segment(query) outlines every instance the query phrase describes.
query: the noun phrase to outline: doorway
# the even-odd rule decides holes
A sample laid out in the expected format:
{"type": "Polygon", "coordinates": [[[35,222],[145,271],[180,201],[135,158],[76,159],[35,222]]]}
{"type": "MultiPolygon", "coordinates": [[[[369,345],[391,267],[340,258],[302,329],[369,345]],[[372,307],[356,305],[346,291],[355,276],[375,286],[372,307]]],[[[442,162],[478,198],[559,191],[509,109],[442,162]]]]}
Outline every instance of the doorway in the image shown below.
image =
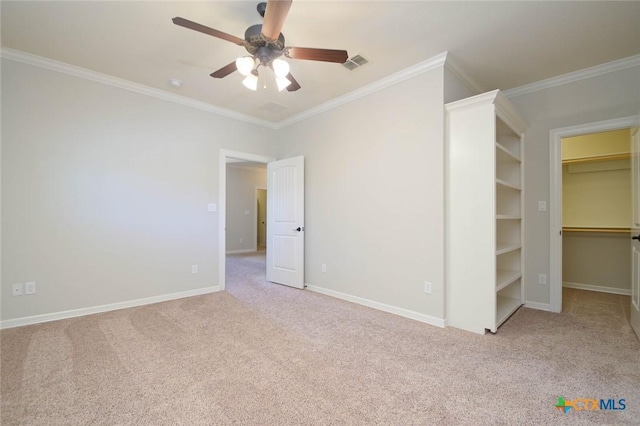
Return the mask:
{"type": "MultiPolygon", "coordinates": [[[[218,264],[219,276],[218,280],[220,289],[223,290],[226,288],[226,264],[227,242],[227,205],[229,201],[227,197],[233,194],[227,194],[227,169],[229,164],[241,162],[254,163],[263,165],[276,160],[272,157],[235,151],[221,149],[219,159],[219,196],[218,223],[220,232],[218,238],[218,264]]],[[[243,215],[246,210],[253,211],[252,207],[248,206],[247,208],[242,210],[243,215]]],[[[256,239],[253,239],[253,244],[256,245],[256,239]]],[[[254,200],[251,205],[256,205],[254,200]]],[[[254,229],[253,225],[250,229],[254,229]]]]}
{"type": "Polygon", "coordinates": [[[631,128],[562,138],[563,176],[563,256],[563,288],[570,288],[630,296],[631,292],[631,259],[629,255],[629,238],[631,218],[631,163],[630,148],[631,128]]]}
{"type": "MultiPolygon", "coordinates": [[[[597,223],[597,219],[591,218],[590,226],[581,226],[563,230],[563,173],[567,172],[566,168],[563,169],[562,143],[563,139],[597,133],[626,129],[636,125],[639,117],[634,116],[553,130],[550,132],[551,150],[550,227],[550,310],[556,312],[562,312],[563,262],[563,236],[572,232],[581,232],[589,238],[598,237],[596,232],[601,232],[600,237],[613,234],[612,229],[616,226],[609,227],[597,223]]],[[[584,218],[576,220],[590,220],[584,218]]],[[[626,237],[624,241],[628,244],[626,237]]],[[[628,231],[625,235],[629,235],[628,231]]]]}
{"type": "Polygon", "coordinates": [[[258,251],[266,250],[267,240],[267,192],[266,188],[256,188],[256,243],[258,251]]]}

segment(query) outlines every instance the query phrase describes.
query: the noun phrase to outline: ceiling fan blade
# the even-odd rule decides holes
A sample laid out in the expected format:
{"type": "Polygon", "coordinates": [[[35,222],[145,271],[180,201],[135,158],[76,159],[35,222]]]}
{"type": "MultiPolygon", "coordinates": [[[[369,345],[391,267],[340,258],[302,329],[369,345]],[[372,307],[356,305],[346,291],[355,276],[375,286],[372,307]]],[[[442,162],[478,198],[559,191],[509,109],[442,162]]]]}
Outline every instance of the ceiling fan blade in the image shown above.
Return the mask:
{"type": "Polygon", "coordinates": [[[268,0],[262,26],[262,35],[267,38],[273,40],[277,40],[279,37],[293,0],[268,0]]]}
{"type": "Polygon", "coordinates": [[[223,78],[237,70],[236,62],[235,61],[231,63],[210,74],[211,77],[216,78],[223,78]]]}
{"type": "Polygon", "coordinates": [[[321,49],[313,48],[287,47],[285,50],[285,56],[294,59],[311,60],[327,62],[343,63],[347,61],[348,57],[348,52],[345,50],[321,49]]]}
{"type": "Polygon", "coordinates": [[[292,92],[297,90],[301,88],[300,84],[298,83],[292,75],[290,72],[286,77],[290,82],[291,80],[291,84],[288,86],[286,88],[287,91],[292,92]]]}
{"type": "Polygon", "coordinates": [[[176,17],[172,19],[174,24],[190,29],[219,38],[224,40],[229,41],[235,44],[243,46],[245,41],[243,39],[214,29],[197,23],[180,17],[176,17]]]}

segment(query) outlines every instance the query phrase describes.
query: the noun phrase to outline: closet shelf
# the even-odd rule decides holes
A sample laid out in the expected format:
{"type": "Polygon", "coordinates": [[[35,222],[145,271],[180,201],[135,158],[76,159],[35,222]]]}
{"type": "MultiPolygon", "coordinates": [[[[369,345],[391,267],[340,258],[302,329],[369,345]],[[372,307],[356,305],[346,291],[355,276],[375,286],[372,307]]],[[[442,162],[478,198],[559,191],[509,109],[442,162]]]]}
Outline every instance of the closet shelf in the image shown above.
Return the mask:
{"type": "Polygon", "coordinates": [[[499,187],[502,186],[500,187],[508,188],[516,190],[520,190],[522,189],[520,186],[512,184],[501,179],[496,179],[496,182],[499,187]]]}
{"type": "Polygon", "coordinates": [[[497,305],[496,320],[499,326],[509,318],[522,304],[521,298],[514,298],[501,296],[497,296],[497,305]]]}
{"type": "Polygon", "coordinates": [[[500,255],[503,254],[520,249],[521,248],[521,244],[517,243],[509,243],[497,242],[496,247],[496,255],[500,255]]]}
{"type": "Polygon", "coordinates": [[[614,154],[596,156],[577,158],[565,159],[561,160],[563,165],[574,164],[588,163],[592,162],[609,161],[630,159],[631,157],[630,153],[622,153],[618,154],[614,154]]]}
{"type": "Polygon", "coordinates": [[[504,146],[498,142],[496,142],[496,147],[498,148],[497,153],[498,156],[504,155],[505,156],[512,161],[519,163],[521,162],[520,158],[510,151],[504,146]]]}
{"type": "Polygon", "coordinates": [[[498,269],[497,274],[496,292],[500,291],[514,282],[518,279],[522,277],[522,273],[519,271],[502,270],[498,269]]]}
{"type": "Polygon", "coordinates": [[[630,233],[630,228],[601,227],[562,227],[563,232],[580,232],[601,233],[630,233]]]}
{"type": "Polygon", "coordinates": [[[497,214],[496,217],[496,219],[501,220],[518,220],[522,219],[522,217],[518,215],[499,214],[497,214]]]}

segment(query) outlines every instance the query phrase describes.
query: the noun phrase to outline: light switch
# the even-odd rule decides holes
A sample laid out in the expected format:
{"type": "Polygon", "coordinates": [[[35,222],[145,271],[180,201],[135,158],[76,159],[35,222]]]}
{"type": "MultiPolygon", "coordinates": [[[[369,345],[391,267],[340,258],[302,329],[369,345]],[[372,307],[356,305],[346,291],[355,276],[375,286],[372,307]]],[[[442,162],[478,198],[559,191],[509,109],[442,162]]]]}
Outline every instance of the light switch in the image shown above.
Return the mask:
{"type": "Polygon", "coordinates": [[[538,211],[545,211],[547,210],[546,201],[538,201],[538,211]]]}
{"type": "Polygon", "coordinates": [[[209,203],[208,206],[208,211],[211,212],[217,212],[217,204],[213,203],[209,203]]]}

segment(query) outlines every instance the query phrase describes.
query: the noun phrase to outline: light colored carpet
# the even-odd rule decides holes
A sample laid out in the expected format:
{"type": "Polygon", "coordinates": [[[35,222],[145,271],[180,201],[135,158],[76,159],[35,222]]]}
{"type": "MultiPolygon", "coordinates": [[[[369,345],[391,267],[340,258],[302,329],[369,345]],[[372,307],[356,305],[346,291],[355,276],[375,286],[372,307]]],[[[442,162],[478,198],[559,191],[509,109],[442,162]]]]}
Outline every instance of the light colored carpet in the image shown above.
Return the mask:
{"type": "Polygon", "coordinates": [[[640,345],[628,323],[629,297],[570,290],[564,291],[565,313],[555,314],[522,308],[494,335],[481,336],[450,328],[442,329],[317,294],[264,282],[264,255],[245,254],[228,257],[228,291],[158,304],[1,331],[1,419],[3,425],[227,425],[350,425],[383,424],[387,425],[636,424],[640,422],[640,345]],[[626,399],[626,411],[561,412],[554,407],[559,396],[567,398],[626,399]]]}

